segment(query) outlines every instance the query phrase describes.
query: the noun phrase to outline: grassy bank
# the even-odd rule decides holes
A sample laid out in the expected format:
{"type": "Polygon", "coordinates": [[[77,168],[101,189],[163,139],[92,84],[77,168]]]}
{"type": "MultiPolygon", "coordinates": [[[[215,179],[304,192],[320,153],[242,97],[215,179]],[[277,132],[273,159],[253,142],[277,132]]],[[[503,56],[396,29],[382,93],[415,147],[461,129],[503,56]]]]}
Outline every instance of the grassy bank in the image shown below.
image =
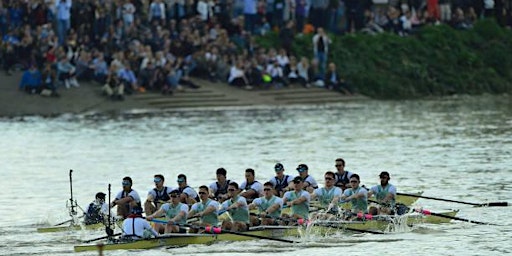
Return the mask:
{"type": "MultiPolygon", "coordinates": [[[[476,23],[473,29],[465,31],[455,30],[445,25],[424,27],[415,36],[402,37],[389,33],[380,34],[375,36],[359,34],[353,34],[341,36],[331,36],[333,43],[330,49],[329,59],[336,63],[341,74],[345,76],[359,92],[370,97],[386,99],[416,98],[454,94],[480,94],[484,93],[499,94],[512,92],[512,35],[512,31],[500,27],[492,20],[483,20],[476,23]]],[[[312,36],[303,36],[295,40],[293,48],[298,55],[312,56],[312,36]]],[[[279,45],[276,34],[271,34],[258,39],[257,43],[265,47],[279,45]]]]}

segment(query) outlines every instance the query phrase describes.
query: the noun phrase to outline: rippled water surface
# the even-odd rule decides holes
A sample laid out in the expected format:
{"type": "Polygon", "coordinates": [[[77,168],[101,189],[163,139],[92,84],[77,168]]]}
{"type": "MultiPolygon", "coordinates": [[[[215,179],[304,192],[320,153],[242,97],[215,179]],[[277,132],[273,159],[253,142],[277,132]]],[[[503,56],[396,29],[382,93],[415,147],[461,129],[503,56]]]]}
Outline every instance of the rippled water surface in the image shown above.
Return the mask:
{"type": "MultiPolygon", "coordinates": [[[[297,106],[273,108],[209,110],[151,114],[133,114],[116,117],[94,116],[65,116],[54,119],[45,119],[34,117],[0,120],[0,158],[2,163],[0,185],[3,192],[0,198],[0,255],[62,255],[72,253],[74,245],[80,241],[105,235],[99,231],[82,231],[41,234],[36,232],[37,227],[54,224],[67,219],[66,201],[70,198],[69,170],[73,169],[73,195],[84,208],[98,191],[107,191],[108,184],[112,183],[112,195],[120,190],[122,176],[132,176],[135,188],[143,198],[152,186],[152,175],[162,172],[167,178],[167,184],[173,185],[177,174],[186,173],[193,188],[215,180],[215,170],[222,166],[228,170],[228,178],[241,182],[246,168],[254,168],[260,181],[268,180],[273,174],[273,165],[278,161],[283,163],[289,174],[296,174],[295,167],[300,163],[309,164],[310,174],[320,181],[324,171],[334,170],[334,158],[343,157],[349,170],[359,173],[364,185],[375,185],[379,171],[388,170],[393,182],[401,192],[424,191],[424,195],[471,202],[512,201],[512,98],[487,96],[400,102],[367,101],[324,106],[297,106]]],[[[109,251],[105,255],[264,255],[269,253],[283,255],[339,255],[346,253],[353,255],[500,255],[512,253],[512,207],[475,208],[468,205],[420,199],[416,206],[437,211],[460,208],[459,217],[500,224],[496,226],[479,225],[457,222],[440,225],[423,225],[410,231],[381,235],[364,234],[356,235],[340,234],[333,237],[310,237],[304,239],[304,243],[293,245],[257,240],[253,241],[192,246],[176,249],[157,249],[145,251],[109,251]]],[[[81,253],[81,255],[93,255],[97,253],[81,253]]]]}

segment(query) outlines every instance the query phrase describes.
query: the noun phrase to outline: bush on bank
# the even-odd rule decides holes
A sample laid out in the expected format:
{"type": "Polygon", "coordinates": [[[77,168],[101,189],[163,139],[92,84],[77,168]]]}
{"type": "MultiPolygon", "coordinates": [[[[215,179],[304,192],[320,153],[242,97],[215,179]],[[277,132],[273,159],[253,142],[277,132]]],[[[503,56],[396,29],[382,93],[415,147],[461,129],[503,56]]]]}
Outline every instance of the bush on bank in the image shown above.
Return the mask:
{"type": "MultiPolygon", "coordinates": [[[[403,37],[390,33],[385,33],[376,35],[352,34],[341,36],[331,36],[333,43],[330,47],[329,60],[335,62],[339,71],[356,89],[360,93],[371,97],[385,99],[416,98],[430,96],[440,96],[454,94],[480,94],[484,93],[499,94],[512,92],[512,35],[512,31],[501,27],[492,20],[481,20],[475,24],[473,29],[463,31],[454,29],[446,25],[424,27],[413,36],[403,37]]],[[[312,35],[296,37],[292,48],[296,56],[303,56],[312,57],[312,35]]],[[[266,48],[274,47],[280,45],[278,36],[274,33],[256,39],[259,45],[266,48]]]]}

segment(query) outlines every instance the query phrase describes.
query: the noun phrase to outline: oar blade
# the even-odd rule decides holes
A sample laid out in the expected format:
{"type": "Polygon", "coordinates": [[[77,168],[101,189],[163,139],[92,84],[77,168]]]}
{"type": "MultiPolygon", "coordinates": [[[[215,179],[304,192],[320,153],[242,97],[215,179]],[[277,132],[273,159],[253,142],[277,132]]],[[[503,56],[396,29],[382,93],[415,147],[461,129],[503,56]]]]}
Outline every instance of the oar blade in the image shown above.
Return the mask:
{"type": "Polygon", "coordinates": [[[483,203],[479,205],[476,206],[478,207],[505,207],[511,205],[507,202],[492,202],[488,203],[483,203]]]}

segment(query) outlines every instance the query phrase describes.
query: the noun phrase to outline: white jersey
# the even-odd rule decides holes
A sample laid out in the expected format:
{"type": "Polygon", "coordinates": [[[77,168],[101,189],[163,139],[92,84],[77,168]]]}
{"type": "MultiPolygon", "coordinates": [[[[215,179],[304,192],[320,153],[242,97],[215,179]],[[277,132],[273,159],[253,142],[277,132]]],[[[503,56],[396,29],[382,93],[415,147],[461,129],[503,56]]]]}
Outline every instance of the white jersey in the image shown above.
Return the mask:
{"type": "Polygon", "coordinates": [[[149,236],[144,233],[151,232],[154,236],[158,236],[158,234],[150,225],[146,220],[140,217],[133,218],[129,217],[123,221],[123,228],[124,236],[129,236],[133,239],[139,239],[148,237],[149,236]]]}
{"type": "Polygon", "coordinates": [[[244,190],[252,190],[256,191],[258,195],[257,197],[260,197],[263,193],[263,186],[260,182],[256,181],[249,185],[247,185],[247,181],[246,180],[242,182],[239,188],[243,191],[244,190]]]}
{"type": "Polygon", "coordinates": [[[131,191],[127,193],[123,190],[121,191],[117,194],[115,199],[118,200],[129,196],[129,197],[133,198],[133,199],[136,203],[140,205],[141,201],[139,194],[134,190],[132,189],[131,191]]]}
{"type": "Polygon", "coordinates": [[[314,178],[310,175],[309,175],[304,179],[304,183],[305,182],[309,183],[311,187],[315,189],[318,188],[318,184],[314,178]]]}
{"type": "Polygon", "coordinates": [[[185,187],[181,192],[181,193],[186,194],[189,198],[196,199],[196,201],[199,197],[198,198],[198,193],[192,188],[189,186],[185,187]]]}

